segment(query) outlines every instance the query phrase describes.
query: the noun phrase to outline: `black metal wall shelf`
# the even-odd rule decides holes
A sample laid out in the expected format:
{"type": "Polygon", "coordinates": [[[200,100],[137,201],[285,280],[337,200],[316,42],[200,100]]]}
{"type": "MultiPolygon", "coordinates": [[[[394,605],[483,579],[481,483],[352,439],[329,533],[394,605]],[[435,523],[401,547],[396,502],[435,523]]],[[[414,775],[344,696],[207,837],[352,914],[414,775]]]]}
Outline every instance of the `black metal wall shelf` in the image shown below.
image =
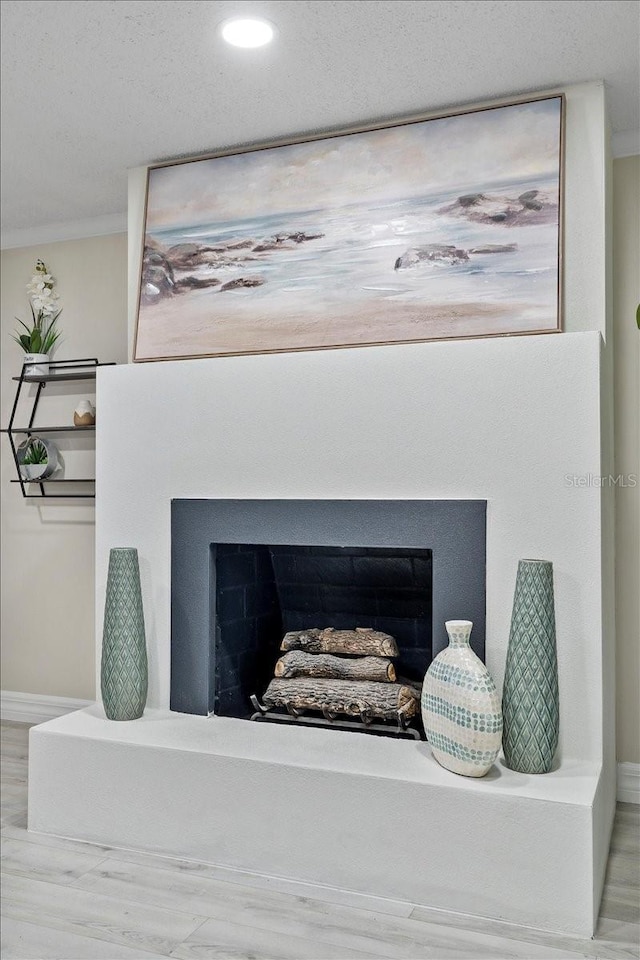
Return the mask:
{"type": "Polygon", "coordinates": [[[87,499],[95,499],[95,491],[88,493],[67,493],[63,492],[47,493],[46,486],[72,484],[95,484],[95,478],[79,478],[55,477],[32,480],[27,480],[21,476],[17,448],[14,438],[16,435],[27,436],[55,433],[80,433],[95,432],[95,425],[57,425],[37,428],[34,423],[41,395],[48,383],[96,380],[97,367],[114,365],[114,362],[102,363],[96,358],[85,358],[76,360],[60,361],[49,361],[47,374],[26,374],[26,364],[19,376],[11,378],[18,383],[8,427],[1,431],[8,435],[18,477],[9,482],[20,484],[22,494],[24,498],[87,499]],[[22,389],[25,384],[38,384],[30,414],[28,425],[19,427],[13,426],[20,399],[22,389]],[[40,488],[38,493],[29,492],[35,487],[40,488]]]}
{"type": "MultiPolygon", "coordinates": [[[[51,426],[45,427],[19,428],[15,427],[10,431],[15,434],[22,434],[26,435],[59,432],[67,432],[74,433],[86,431],[95,431],[95,425],[82,425],[78,426],[72,425],[66,426],[51,426]]],[[[9,433],[9,429],[3,429],[0,432],[9,433]]]]}
{"type": "Polygon", "coordinates": [[[46,478],[33,481],[14,479],[10,480],[11,483],[30,483],[30,482],[39,484],[62,483],[94,483],[96,478],[46,478]]]}
{"type": "MultiPolygon", "coordinates": [[[[30,383],[38,383],[61,382],[87,380],[95,379],[95,372],[78,372],[76,373],[37,375],[26,375],[23,377],[16,376],[11,379],[17,382],[30,383]]],[[[95,366],[101,366],[114,365],[111,363],[100,364],[96,361],[95,366]]],[[[49,368],[53,365],[54,361],[50,361],[49,368]]],[[[90,361],[79,361],[85,363],[90,361]]],[[[65,366],[69,366],[68,362],[65,366]]]]}

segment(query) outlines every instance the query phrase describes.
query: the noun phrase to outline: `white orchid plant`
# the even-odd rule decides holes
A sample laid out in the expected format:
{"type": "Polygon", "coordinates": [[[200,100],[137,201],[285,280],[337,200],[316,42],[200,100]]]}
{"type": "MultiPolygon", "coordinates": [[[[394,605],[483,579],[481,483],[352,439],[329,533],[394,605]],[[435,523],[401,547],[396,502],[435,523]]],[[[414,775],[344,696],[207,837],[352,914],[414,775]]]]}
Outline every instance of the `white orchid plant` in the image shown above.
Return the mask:
{"type": "Polygon", "coordinates": [[[40,354],[49,354],[62,334],[57,328],[57,321],[62,311],[58,305],[58,294],[54,291],[55,279],[48,271],[44,262],[40,258],[36,262],[35,272],[27,286],[27,290],[32,317],[31,326],[16,317],[16,319],[24,329],[24,333],[17,331],[13,338],[27,353],[40,354]]]}

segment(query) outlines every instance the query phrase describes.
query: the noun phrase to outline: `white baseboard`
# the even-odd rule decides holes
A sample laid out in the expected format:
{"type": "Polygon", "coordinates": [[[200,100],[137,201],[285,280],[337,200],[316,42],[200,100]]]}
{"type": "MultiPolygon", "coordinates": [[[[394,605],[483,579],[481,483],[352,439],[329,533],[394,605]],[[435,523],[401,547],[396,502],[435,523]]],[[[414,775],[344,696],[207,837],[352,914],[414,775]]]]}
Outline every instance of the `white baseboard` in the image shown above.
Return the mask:
{"type": "Polygon", "coordinates": [[[61,716],[76,710],[82,709],[90,705],[92,701],[61,697],[23,693],[11,691],[0,691],[0,720],[38,724],[61,716]]]}
{"type": "MultiPolygon", "coordinates": [[[[0,719],[10,721],[37,724],[89,706],[93,701],[42,695],[28,694],[10,691],[0,691],[0,719]]],[[[640,804],[640,764],[625,762],[617,764],[617,801],[640,804]]]]}
{"type": "Polygon", "coordinates": [[[623,802],[640,804],[640,764],[627,762],[618,763],[617,770],[617,800],[623,802]]]}

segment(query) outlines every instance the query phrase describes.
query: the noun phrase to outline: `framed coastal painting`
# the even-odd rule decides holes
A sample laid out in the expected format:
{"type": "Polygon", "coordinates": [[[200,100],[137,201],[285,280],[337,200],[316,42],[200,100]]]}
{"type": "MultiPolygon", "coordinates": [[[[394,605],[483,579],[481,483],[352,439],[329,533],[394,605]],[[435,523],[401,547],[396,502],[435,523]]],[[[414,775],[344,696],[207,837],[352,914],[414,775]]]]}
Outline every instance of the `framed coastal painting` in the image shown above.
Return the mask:
{"type": "Polygon", "coordinates": [[[563,96],[553,96],[448,115],[154,166],[148,173],[135,354],[137,361],[285,351],[548,332],[560,330],[563,155],[563,96]]]}

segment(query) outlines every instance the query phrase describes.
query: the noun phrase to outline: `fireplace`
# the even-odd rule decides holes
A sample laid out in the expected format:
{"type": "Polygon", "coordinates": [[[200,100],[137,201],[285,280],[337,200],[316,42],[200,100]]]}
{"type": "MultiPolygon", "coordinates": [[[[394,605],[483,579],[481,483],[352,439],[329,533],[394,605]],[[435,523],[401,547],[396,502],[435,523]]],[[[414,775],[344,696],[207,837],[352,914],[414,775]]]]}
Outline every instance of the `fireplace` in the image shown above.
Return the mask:
{"type": "Polygon", "coordinates": [[[311,884],[338,889],[336,896],[371,896],[589,936],[596,915],[614,799],[613,766],[602,767],[611,700],[609,642],[602,604],[602,490],[566,486],[565,475],[598,473],[600,461],[599,395],[600,343],[597,334],[533,337],[114,367],[102,370],[98,386],[102,415],[98,449],[97,574],[96,614],[99,663],[107,559],[112,545],[132,545],[139,550],[149,661],[149,697],[144,717],[128,725],[107,721],[100,704],[31,730],[29,822],[31,830],[185,858],[296,883],[303,897],[311,884]],[[224,545],[431,551],[431,654],[447,644],[444,620],[462,617],[475,621],[472,639],[482,657],[485,637],[485,543],[486,553],[486,663],[500,688],[506,655],[517,558],[535,555],[554,559],[561,696],[561,740],[558,769],[540,778],[517,774],[500,763],[481,780],[456,776],[438,765],[427,742],[216,716],[216,552],[224,545]],[[393,817],[393,830],[380,830],[392,811],[417,811],[419,815],[393,817]],[[427,850],[417,869],[408,869],[418,850],[427,850]],[[193,409],[209,412],[194,424],[193,409]]]}
{"type": "MultiPolygon", "coordinates": [[[[431,660],[432,640],[431,592],[432,584],[432,554],[430,550],[301,545],[225,544],[212,545],[212,564],[215,620],[213,630],[215,670],[214,714],[246,719],[250,703],[252,719],[295,722],[301,717],[300,711],[267,710],[261,706],[262,696],[273,676],[283,636],[323,628],[361,633],[364,626],[395,639],[399,652],[392,663],[378,656],[375,661],[389,665],[395,688],[400,680],[414,681],[417,689],[431,660]]],[[[372,724],[370,719],[346,726],[340,715],[320,718],[316,709],[303,722],[374,732],[392,732],[393,727],[372,724]]],[[[320,689],[326,683],[312,678],[305,682],[320,689]]],[[[363,687],[357,678],[349,684],[354,693],[363,687]]],[[[394,717],[396,731],[401,731],[407,724],[394,717]]],[[[328,657],[339,667],[345,658],[328,657]]],[[[318,659],[312,654],[304,654],[309,664],[318,659]]],[[[420,725],[413,722],[410,727],[420,733],[420,725]]],[[[348,658],[352,666],[359,658],[348,658]]]]}
{"type": "MultiPolygon", "coordinates": [[[[273,675],[284,633],[321,628],[349,630],[365,627],[394,637],[399,651],[393,665],[397,679],[417,689],[433,656],[445,645],[444,620],[463,616],[474,621],[473,644],[478,655],[484,658],[486,505],[485,501],[423,501],[173,500],[172,505],[172,569],[171,706],[174,710],[242,719],[257,718],[254,695],[259,702],[273,675]]],[[[398,723],[389,725],[389,734],[397,732],[398,723]]],[[[384,733],[383,724],[370,727],[384,733]]],[[[420,733],[419,718],[412,726],[420,733]]],[[[330,722],[340,727],[340,717],[330,722]]]]}
{"type": "MultiPolygon", "coordinates": [[[[338,901],[397,910],[407,916],[412,904],[590,937],[596,921],[615,800],[612,490],[568,484],[566,478],[610,473],[611,378],[606,295],[607,132],[602,84],[594,83],[565,90],[567,179],[563,334],[107,366],[98,375],[96,554],[96,661],[99,666],[109,548],[126,544],[139,550],[149,658],[149,698],[143,719],[125,725],[107,721],[100,705],[31,728],[29,828],[42,833],[200,861],[308,896],[333,888],[338,901]],[[485,637],[484,596],[468,579],[484,568],[484,504],[486,500],[486,664],[501,688],[518,558],[536,555],[554,560],[561,718],[558,769],[538,778],[516,773],[500,763],[482,780],[457,776],[437,765],[427,743],[214,716],[216,652],[212,618],[214,544],[363,547],[432,550],[432,654],[447,644],[443,620],[463,616],[474,621],[473,641],[481,655],[485,637]],[[226,508],[212,517],[211,503],[226,508]]],[[[139,169],[131,174],[131,277],[136,287],[145,178],[139,169]]]]}

